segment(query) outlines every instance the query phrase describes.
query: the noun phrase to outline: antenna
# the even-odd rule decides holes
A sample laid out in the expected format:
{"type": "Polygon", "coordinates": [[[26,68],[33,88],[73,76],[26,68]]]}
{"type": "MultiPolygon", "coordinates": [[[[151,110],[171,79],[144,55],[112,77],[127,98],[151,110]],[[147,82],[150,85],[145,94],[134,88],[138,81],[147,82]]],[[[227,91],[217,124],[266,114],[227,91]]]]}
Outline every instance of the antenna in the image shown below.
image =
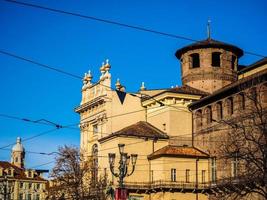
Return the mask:
{"type": "Polygon", "coordinates": [[[207,27],[207,31],[208,39],[211,39],[211,29],[210,25],[211,21],[212,20],[208,19],[207,27]]]}

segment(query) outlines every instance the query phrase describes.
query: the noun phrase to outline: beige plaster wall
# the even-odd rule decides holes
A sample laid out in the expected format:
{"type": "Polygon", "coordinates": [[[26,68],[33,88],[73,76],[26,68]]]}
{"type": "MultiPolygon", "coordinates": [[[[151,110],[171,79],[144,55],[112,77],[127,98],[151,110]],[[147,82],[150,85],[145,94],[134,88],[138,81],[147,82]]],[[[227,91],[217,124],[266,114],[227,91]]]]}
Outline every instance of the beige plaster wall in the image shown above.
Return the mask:
{"type": "MultiPolygon", "coordinates": [[[[153,144],[154,142],[154,150],[161,148],[166,145],[167,145],[167,141],[158,140],[156,143],[151,140],[146,140],[139,138],[130,138],[118,137],[102,143],[101,143],[99,151],[99,170],[101,174],[104,170],[104,168],[107,168],[109,180],[116,180],[115,183],[117,182],[117,178],[113,179],[109,169],[108,153],[116,153],[115,169],[118,173],[118,167],[119,155],[118,144],[120,143],[125,144],[125,151],[128,155],[133,154],[138,154],[138,156],[135,171],[132,175],[124,179],[127,182],[146,182],[150,181],[150,175],[149,171],[150,167],[149,162],[147,159],[147,155],[151,154],[153,151],[153,144]]],[[[132,170],[130,162],[129,172],[132,170]]]]}

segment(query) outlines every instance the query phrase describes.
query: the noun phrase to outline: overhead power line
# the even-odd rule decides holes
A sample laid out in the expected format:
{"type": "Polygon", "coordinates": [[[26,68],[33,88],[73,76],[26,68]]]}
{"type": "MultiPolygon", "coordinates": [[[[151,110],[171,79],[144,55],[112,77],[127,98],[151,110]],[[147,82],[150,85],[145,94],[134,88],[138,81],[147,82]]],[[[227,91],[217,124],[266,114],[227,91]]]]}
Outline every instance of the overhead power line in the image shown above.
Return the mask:
{"type": "Polygon", "coordinates": [[[30,59],[16,55],[3,50],[0,50],[0,53],[3,54],[7,55],[11,57],[19,59],[24,61],[29,62],[31,63],[47,69],[55,71],[59,73],[67,75],[77,79],[82,80],[82,77],[79,76],[72,73],[68,72],[65,71],[48,65],[40,63],[41,62],[34,61],[30,59]]]}
{"type": "MultiPolygon", "coordinates": [[[[37,134],[27,138],[26,138],[21,141],[26,141],[31,140],[37,137],[39,137],[46,134],[53,132],[57,130],[59,130],[59,128],[53,128],[55,129],[51,129],[37,134]]],[[[11,143],[9,144],[8,144],[4,146],[0,147],[0,149],[4,149],[8,147],[17,144],[15,143],[11,143]]]]}
{"type": "Polygon", "coordinates": [[[47,7],[34,4],[27,3],[18,1],[10,0],[4,0],[11,3],[14,3],[20,5],[36,8],[46,10],[53,12],[69,15],[82,18],[96,21],[105,23],[119,26],[128,28],[135,29],[141,31],[153,33],[158,34],[169,37],[191,41],[195,42],[198,41],[187,37],[177,35],[159,31],[146,28],[138,26],[131,25],[124,23],[114,21],[100,18],[95,17],[81,14],[67,11],[62,10],[58,9],[52,8],[47,7]]]}
{"type": "MultiPolygon", "coordinates": [[[[84,19],[96,21],[108,24],[110,24],[122,27],[133,29],[145,32],[147,32],[164,36],[172,38],[184,40],[192,42],[198,42],[200,41],[192,38],[179,35],[165,32],[160,31],[148,28],[146,28],[139,26],[132,25],[115,21],[106,19],[99,18],[92,16],[72,12],[43,6],[40,5],[23,2],[12,0],[3,0],[7,2],[34,8],[36,8],[49,11],[52,12],[59,13],[76,17],[82,18],[84,19]]],[[[259,57],[266,58],[267,56],[256,53],[251,52],[247,51],[244,51],[244,53],[259,57]]]]}
{"type": "Polygon", "coordinates": [[[26,118],[22,118],[14,116],[1,113],[0,112],[0,117],[4,117],[5,118],[17,120],[27,122],[38,124],[48,125],[49,126],[53,126],[57,128],[62,128],[63,126],[57,123],[55,123],[51,121],[44,119],[33,120],[26,118]]]}

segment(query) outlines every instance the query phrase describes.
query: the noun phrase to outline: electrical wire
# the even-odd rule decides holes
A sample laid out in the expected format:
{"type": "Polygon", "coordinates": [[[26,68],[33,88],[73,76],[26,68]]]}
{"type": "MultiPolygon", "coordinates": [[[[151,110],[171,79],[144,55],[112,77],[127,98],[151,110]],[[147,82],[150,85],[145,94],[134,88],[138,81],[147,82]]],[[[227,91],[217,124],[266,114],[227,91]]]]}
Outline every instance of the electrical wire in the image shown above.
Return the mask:
{"type": "MultiPolygon", "coordinates": [[[[45,10],[56,13],[59,13],[76,17],[82,18],[84,19],[96,21],[104,23],[118,26],[127,28],[134,29],[140,31],[147,32],[164,36],[172,38],[184,40],[192,42],[199,42],[199,40],[194,39],[187,37],[175,34],[173,34],[156,30],[150,29],[151,28],[146,28],[139,26],[130,25],[128,24],[110,20],[106,19],[99,18],[92,16],[85,15],[77,13],[71,12],[53,8],[43,6],[35,4],[28,3],[12,0],[4,0],[4,1],[18,5],[45,10]]],[[[256,53],[251,52],[247,51],[244,51],[244,53],[259,57],[266,58],[267,56],[256,53]]]]}
{"type": "Polygon", "coordinates": [[[66,75],[70,76],[77,79],[82,80],[82,77],[79,76],[72,73],[67,72],[62,70],[58,68],[52,67],[48,65],[40,63],[41,62],[34,61],[30,59],[16,55],[3,50],[0,50],[0,53],[3,54],[7,55],[11,57],[25,61],[44,68],[60,73],[66,75]]]}
{"type": "Polygon", "coordinates": [[[54,163],[56,161],[51,161],[41,164],[29,167],[31,169],[36,168],[47,165],[54,163]]]}
{"type": "MultiPolygon", "coordinates": [[[[28,141],[33,139],[37,137],[39,137],[52,132],[59,130],[59,128],[53,128],[55,129],[51,129],[37,134],[27,138],[26,138],[21,141],[28,141]]],[[[11,143],[9,144],[8,144],[4,146],[0,147],[0,149],[4,149],[8,147],[17,144],[15,143],[11,143]]]]}

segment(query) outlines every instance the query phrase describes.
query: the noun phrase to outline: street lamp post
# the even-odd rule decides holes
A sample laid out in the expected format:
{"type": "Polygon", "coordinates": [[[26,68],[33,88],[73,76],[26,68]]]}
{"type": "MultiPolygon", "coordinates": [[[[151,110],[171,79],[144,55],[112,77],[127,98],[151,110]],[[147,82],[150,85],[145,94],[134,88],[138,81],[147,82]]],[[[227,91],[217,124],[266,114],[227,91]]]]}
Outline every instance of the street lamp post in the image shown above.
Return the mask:
{"type": "Polygon", "coordinates": [[[119,165],[118,170],[119,168],[119,173],[115,173],[114,168],[116,154],[114,153],[109,153],[109,160],[110,168],[111,172],[114,176],[119,178],[118,183],[119,181],[119,188],[116,189],[116,200],[126,200],[127,198],[127,190],[124,186],[123,179],[127,176],[128,176],[132,175],[135,169],[135,167],[137,159],[137,154],[131,154],[129,157],[128,154],[124,152],[124,148],[125,144],[118,144],[120,156],[119,165]],[[129,173],[128,174],[128,169],[130,161],[131,160],[132,167],[132,171],[129,173]]]}

